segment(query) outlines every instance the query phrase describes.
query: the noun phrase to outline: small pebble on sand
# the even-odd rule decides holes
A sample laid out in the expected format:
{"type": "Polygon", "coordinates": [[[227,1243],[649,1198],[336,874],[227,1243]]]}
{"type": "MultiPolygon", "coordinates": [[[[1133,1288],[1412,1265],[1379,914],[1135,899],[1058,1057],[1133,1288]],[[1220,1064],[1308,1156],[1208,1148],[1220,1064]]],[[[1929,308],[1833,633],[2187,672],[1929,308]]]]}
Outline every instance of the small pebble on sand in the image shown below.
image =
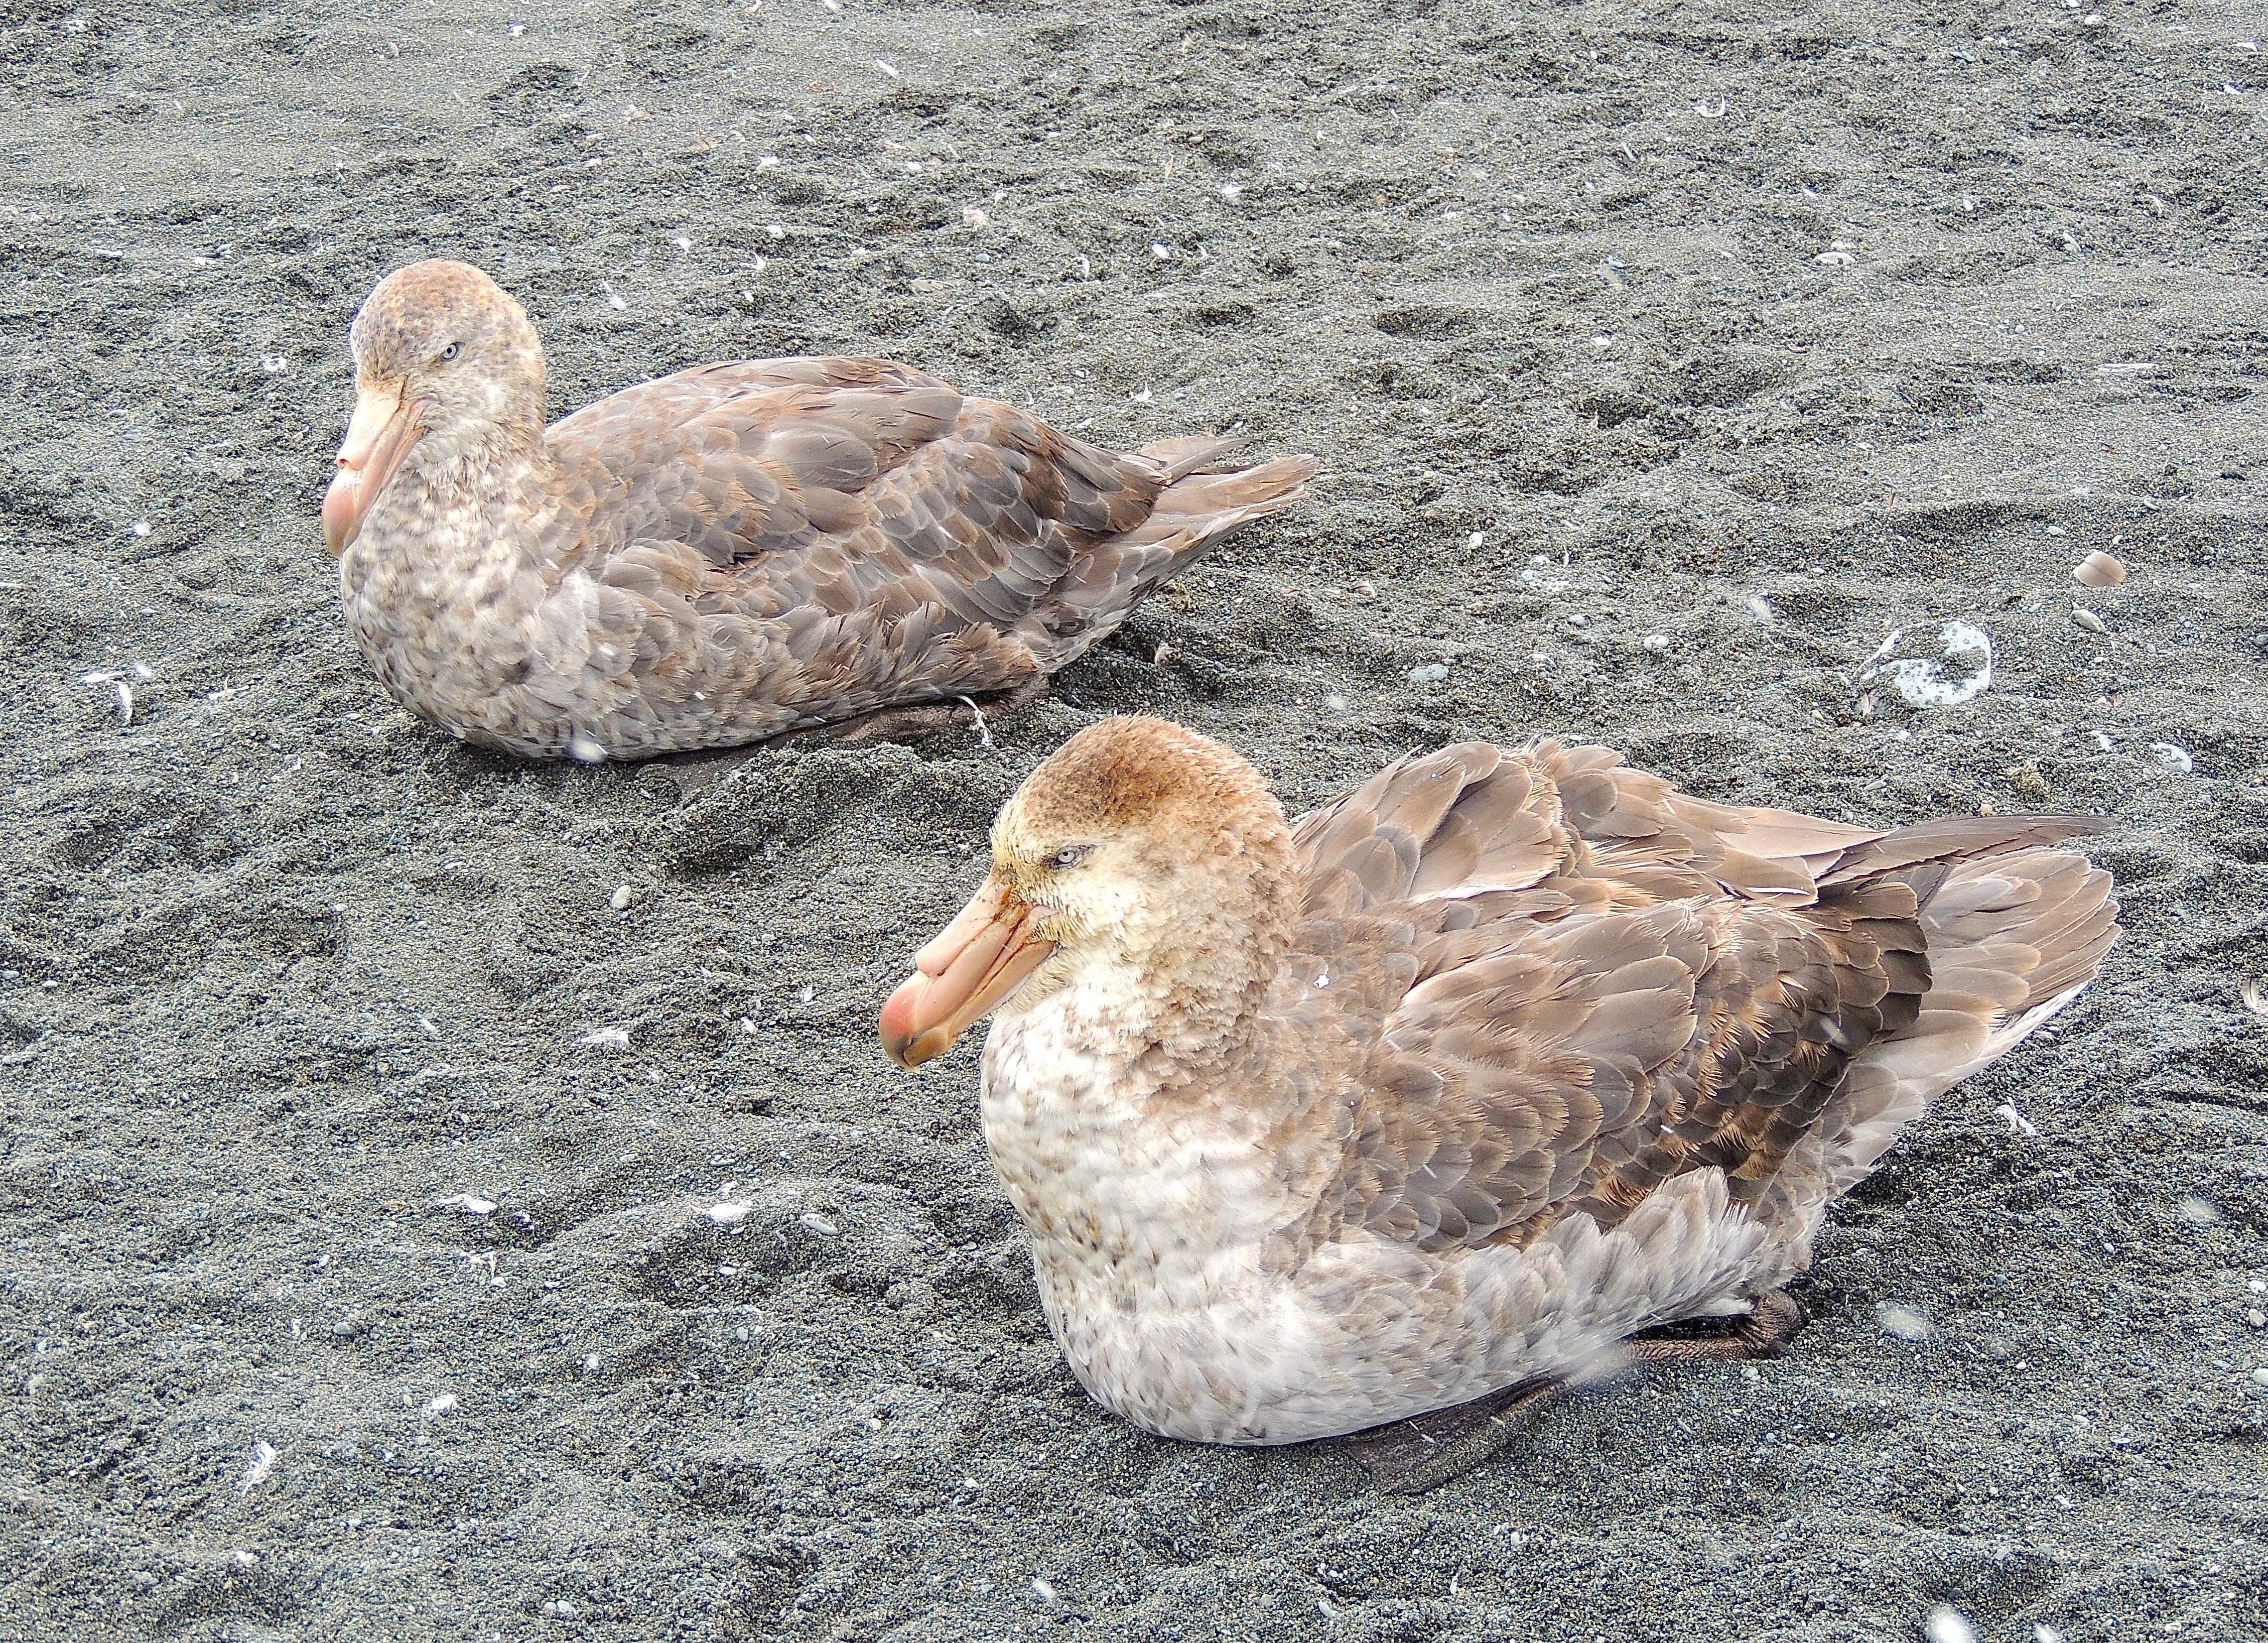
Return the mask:
{"type": "Polygon", "coordinates": [[[616,887],[609,896],[608,904],[611,909],[618,912],[627,910],[635,900],[636,892],[631,885],[623,884],[616,887]]]}

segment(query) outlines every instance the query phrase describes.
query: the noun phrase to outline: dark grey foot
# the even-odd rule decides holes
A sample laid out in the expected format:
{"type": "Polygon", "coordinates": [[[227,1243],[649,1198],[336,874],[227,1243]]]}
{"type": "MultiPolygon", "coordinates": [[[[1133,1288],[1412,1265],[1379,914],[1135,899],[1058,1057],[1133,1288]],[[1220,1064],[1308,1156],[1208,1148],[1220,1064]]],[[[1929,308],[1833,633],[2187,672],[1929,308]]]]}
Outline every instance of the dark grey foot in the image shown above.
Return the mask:
{"type": "Polygon", "coordinates": [[[637,769],[659,774],[676,787],[681,799],[688,799],[715,785],[764,749],[768,743],[762,742],[729,748],[700,750],[661,755],[645,762],[637,769]]]}
{"type": "Polygon", "coordinates": [[[1800,1308],[1782,1291],[1775,1290],[1756,1297],[1750,1315],[1735,1320],[1727,1332],[1680,1338],[1639,1338],[1625,1343],[1627,1355],[1634,1361],[1700,1360],[1742,1360],[1773,1357],[1793,1339],[1807,1322],[1800,1308]]]}
{"type": "Polygon", "coordinates": [[[1338,1440],[1378,1482],[1382,1492],[1418,1494],[1452,1480],[1492,1456],[1531,1426],[1537,1411],[1563,1384],[1555,1378],[1526,1381],[1472,1402],[1373,1429],[1338,1440]]]}

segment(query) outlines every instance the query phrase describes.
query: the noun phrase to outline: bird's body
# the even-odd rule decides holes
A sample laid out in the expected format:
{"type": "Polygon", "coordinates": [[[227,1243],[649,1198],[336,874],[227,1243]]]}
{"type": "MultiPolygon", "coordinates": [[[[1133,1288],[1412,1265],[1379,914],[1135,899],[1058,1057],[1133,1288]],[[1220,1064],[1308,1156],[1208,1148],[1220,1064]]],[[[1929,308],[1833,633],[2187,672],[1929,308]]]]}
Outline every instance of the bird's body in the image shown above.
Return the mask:
{"type": "Polygon", "coordinates": [[[468,740],[530,756],[638,757],[847,726],[880,711],[1033,688],[1113,630],[1141,600],[1227,531],[1296,500],[1314,463],[1292,457],[1241,472],[1212,471],[1229,441],[1174,439],[1126,455],[1074,440],[1005,403],[973,400],[913,367],[865,357],[755,360],[698,367],[611,394],[545,429],[541,346],[519,306],[475,269],[427,262],[394,274],[373,291],[354,327],[361,396],[326,511],[350,629],[390,696],[468,740]]]}
{"type": "Polygon", "coordinates": [[[1344,1433],[1469,1403],[1525,1382],[1576,1380],[1616,1360],[1616,1343],[1656,1324],[1745,1313],[1807,1265],[1820,1219],[1933,1097],[2009,1048],[2076,996],[2116,936],[2107,876],[2052,844],[2087,825],[2060,818],[1962,818],[1889,832],[1691,800],[1600,748],[1465,744],[1398,763],[1293,829],[1241,758],[1176,726],[1134,718],[1092,726],[1038,770],[996,823],[994,876],[885,1012],[884,1035],[907,1061],[926,1058],[984,1008],[999,1007],[983,1061],[984,1132],[1005,1186],[1028,1228],[1047,1317],[1078,1375],[1101,1402],[1152,1433],[1218,1442],[1264,1445],[1344,1433]]]}

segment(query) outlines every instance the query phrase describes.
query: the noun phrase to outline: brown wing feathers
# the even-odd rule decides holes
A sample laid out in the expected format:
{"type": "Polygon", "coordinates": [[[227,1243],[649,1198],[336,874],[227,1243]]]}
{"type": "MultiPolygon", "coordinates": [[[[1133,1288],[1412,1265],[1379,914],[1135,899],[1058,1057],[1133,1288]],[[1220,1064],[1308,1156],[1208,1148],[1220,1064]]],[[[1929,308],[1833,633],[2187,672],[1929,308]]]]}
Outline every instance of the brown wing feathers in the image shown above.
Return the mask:
{"type": "Polygon", "coordinates": [[[1780,812],[1742,813],[1688,799],[1605,750],[1543,743],[1515,755],[1474,743],[1398,763],[1295,831],[1307,880],[1307,935],[1361,928],[1408,957],[1409,991],[1382,1011],[1373,1086],[1402,1098],[1367,1104],[1336,1192],[1345,1220],[1425,1249],[1528,1241],[1572,1213],[1611,1227],[1665,1181],[1695,1168],[1722,1168],[1734,1203],[1758,1203],[1807,1137],[1845,1138],[1911,1111],[2029,1028],[2008,1020],[2085,982],[2117,934],[2106,875],[2045,844],[2089,829],[2078,818],[1960,819],[1882,834],[1780,812]]]}
{"type": "Polygon", "coordinates": [[[849,714],[887,702],[1006,688],[1066,664],[1116,625],[1140,599],[1230,528],[1278,512],[1301,495],[1314,460],[1290,457],[1237,473],[1208,468],[1235,441],[1188,438],[1123,455],[1071,439],[1007,404],[970,399],[909,366],[865,358],[752,361],[700,368],[615,394],[555,424],[547,437],[569,480],[567,499],[606,540],[585,542],[581,555],[643,553],[683,567],[674,586],[663,565],[607,567],[608,581],[645,600],[681,600],[689,611],[792,623],[784,643],[804,663],[824,652],[830,672],[804,694],[849,714]],[[828,618],[871,617],[840,630],[822,630],[828,618]]]}

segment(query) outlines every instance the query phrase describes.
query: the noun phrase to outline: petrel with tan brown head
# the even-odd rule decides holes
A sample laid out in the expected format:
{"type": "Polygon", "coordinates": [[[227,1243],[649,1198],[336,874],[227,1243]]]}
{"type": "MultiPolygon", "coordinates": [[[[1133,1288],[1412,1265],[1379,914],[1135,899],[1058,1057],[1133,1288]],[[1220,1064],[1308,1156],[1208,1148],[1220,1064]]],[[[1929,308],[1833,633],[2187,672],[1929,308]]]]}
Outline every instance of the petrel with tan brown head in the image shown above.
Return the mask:
{"type": "Polygon", "coordinates": [[[1401,761],[1293,826],[1251,767],[1227,748],[1168,722],[1134,717],[1090,726],[1042,765],[999,813],[987,879],[882,1011],[884,1044],[905,1065],[931,1060],[989,1013],[980,1104],[991,1158],[1029,1233],[1044,1312],[1075,1373],[1098,1400],[1150,1433],[1255,1446],[1370,1431],[1362,1455],[1399,1485],[1439,1482],[1504,1440],[1506,1412],[1633,1357],[1742,1357],[1777,1349],[1801,1321],[1781,1287],[1808,1266],[1822,1219],[1937,1096],[2015,1047],[2086,987],[2117,935],[2109,875],[2058,844],[2096,824],[2068,816],[1953,818],[1884,830],[1693,799],[1599,747],[1467,743],[1401,761]],[[1631,1340],[1659,1325],[1727,1318],[1720,1335],[1631,1340]]]}
{"type": "Polygon", "coordinates": [[[1222,464],[1237,440],[1176,438],[1121,454],[1067,437],[1007,403],[971,398],[912,366],[864,357],[765,359],[699,366],[617,392],[545,427],[543,352],[521,306],[476,268],[429,260],[380,281],[351,327],[358,396],[320,516],[327,542],[339,557],[347,623],[387,691],[409,710],[473,742],[532,757],[634,758],[808,733],[851,734],[932,727],[975,711],[980,697],[1020,702],[1123,623],[1139,601],[1232,531],[1298,500],[1315,464],[1293,455],[1240,470],[1222,464]]]}

